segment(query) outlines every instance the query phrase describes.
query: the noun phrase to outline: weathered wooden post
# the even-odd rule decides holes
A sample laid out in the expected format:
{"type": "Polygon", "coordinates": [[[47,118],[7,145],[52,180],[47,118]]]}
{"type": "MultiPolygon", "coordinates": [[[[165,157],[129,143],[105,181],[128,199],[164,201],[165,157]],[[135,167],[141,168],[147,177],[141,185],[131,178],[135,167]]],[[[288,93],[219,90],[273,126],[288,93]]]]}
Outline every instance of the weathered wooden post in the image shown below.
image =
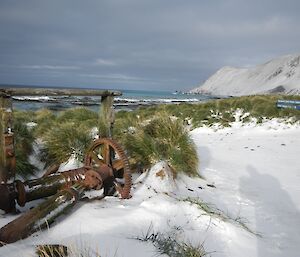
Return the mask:
{"type": "Polygon", "coordinates": [[[99,128],[98,126],[99,133],[99,137],[102,138],[107,137],[111,138],[112,136],[112,132],[114,120],[115,119],[114,112],[113,104],[114,102],[114,98],[113,94],[109,93],[107,94],[102,96],[101,98],[101,102],[99,114],[99,128]]]}
{"type": "Polygon", "coordinates": [[[1,184],[5,183],[14,179],[15,175],[16,162],[15,157],[14,146],[13,121],[12,106],[12,102],[10,94],[4,90],[0,90],[0,182],[1,184]]]}

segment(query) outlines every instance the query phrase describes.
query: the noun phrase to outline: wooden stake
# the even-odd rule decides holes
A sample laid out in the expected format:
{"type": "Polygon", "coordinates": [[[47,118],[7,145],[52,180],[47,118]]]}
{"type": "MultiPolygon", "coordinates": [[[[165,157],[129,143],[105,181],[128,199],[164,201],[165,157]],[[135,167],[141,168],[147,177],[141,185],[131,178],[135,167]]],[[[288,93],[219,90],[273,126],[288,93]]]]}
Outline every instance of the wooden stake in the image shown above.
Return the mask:
{"type": "Polygon", "coordinates": [[[105,137],[111,137],[112,135],[112,130],[115,117],[114,116],[114,111],[113,107],[114,97],[112,96],[102,96],[101,101],[99,116],[99,128],[98,126],[99,132],[99,136],[100,138],[105,137]]]}
{"type": "Polygon", "coordinates": [[[15,163],[14,140],[13,128],[12,107],[12,103],[11,96],[5,93],[0,92],[0,183],[5,183],[9,180],[14,179],[15,175],[15,167],[16,163],[15,163]]]}

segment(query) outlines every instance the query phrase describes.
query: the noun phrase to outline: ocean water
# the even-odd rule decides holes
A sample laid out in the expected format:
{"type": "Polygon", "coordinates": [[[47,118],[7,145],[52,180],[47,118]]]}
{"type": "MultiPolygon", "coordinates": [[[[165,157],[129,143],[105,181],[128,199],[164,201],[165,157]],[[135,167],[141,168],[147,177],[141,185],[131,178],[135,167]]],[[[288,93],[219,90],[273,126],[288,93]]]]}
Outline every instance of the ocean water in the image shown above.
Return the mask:
{"type": "Polygon", "coordinates": [[[130,101],[151,102],[159,102],[163,103],[174,102],[196,102],[205,100],[213,98],[212,96],[196,94],[186,94],[178,92],[159,91],[155,91],[133,90],[122,90],[122,94],[124,94],[119,98],[121,99],[130,101]]]}
{"type": "MultiPolygon", "coordinates": [[[[185,102],[190,103],[205,101],[214,97],[201,94],[196,95],[170,92],[166,91],[155,91],[133,90],[119,90],[122,92],[122,96],[115,97],[114,102],[114,107],[119,110],[120,109],[126,109],[131,110],[136,108],[140,106],[148,106],[160,104],[173,104],[185,102]]],[[[78,106],[84,106],[88,107],[93,110],[98,110],[100,103],[100,97],[81,97],[73,96],[69,97],[63,96],[56,96],[52,97],[44,96],[20,96],[16,97],[13,97],[13,108],[23,110],[32,110],[34,111],[43,108],[47,108],[53,110],[61,110],[78,106]]]]}

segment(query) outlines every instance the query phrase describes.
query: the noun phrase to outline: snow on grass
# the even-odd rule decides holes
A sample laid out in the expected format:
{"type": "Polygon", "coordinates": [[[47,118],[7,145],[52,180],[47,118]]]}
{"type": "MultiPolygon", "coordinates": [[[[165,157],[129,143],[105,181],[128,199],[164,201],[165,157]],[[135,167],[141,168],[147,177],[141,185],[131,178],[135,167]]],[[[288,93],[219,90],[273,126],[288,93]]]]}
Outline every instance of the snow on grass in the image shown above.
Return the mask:
{"type": "MultiPolygon", "coordinates": [[[[0,248],[0,256],[33,256],[34,245],[43,243],[52,244],[62,244],[80,249],[88,246],[102,256],[151,257],[158,255],[157,243],[135,240],[146,234],[150,226],[152,232],[160,235],[164,238],[175,233],[179,243],[187,243],[195,247],[203,245],[205,252],[216,257],[238,257],[243,256],[256,257],[299,256],[300,229],[300,169],[300,126],[287,124],[277,120],[271,120],[258,125],[253,123],[245,124],[236,121],[231,127],[217,130],[203,127],[192,131],[191,136],[196,144],[200,160],[200,172],[205,179],[188,177],[180,173],[175,181],[171,170],[165,162],[158,163],[147,173],[141,175],[134,184],[131,200],[123,200],[113,197],[107,197],[100,201],[81,202],[67,215],[60,218],[49,230],[37,233],[25,240],[0,248]],[[203,208],[199,208],[199,203],[203,203],[203,208]],[[259,232],[261,237],[254,234],[259,232]]],[[[12,220],[12,215],[5,215],[0,218],[2,225],[12,220]]],[[[74,161],[60,169],[74,168],[74,161]]]]}

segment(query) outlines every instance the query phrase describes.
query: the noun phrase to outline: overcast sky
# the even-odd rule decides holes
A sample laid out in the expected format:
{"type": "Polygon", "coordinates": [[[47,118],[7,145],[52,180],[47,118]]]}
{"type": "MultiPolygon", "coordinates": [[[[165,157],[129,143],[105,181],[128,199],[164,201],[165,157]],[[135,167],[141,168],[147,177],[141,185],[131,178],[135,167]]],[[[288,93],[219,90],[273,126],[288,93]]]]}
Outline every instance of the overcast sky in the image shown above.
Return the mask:
{"type": "Polygon", "coordinates": [[[128,89],[179,90],[189,89],[199,85],[223,65],[238,66],[249,66],[261,63],[278,56],[287,54],[300,53],[300,0],[294,0],[147,0],[27,0],[0,0],[0,83],[48,86],[89,87],[128,89]]]}

